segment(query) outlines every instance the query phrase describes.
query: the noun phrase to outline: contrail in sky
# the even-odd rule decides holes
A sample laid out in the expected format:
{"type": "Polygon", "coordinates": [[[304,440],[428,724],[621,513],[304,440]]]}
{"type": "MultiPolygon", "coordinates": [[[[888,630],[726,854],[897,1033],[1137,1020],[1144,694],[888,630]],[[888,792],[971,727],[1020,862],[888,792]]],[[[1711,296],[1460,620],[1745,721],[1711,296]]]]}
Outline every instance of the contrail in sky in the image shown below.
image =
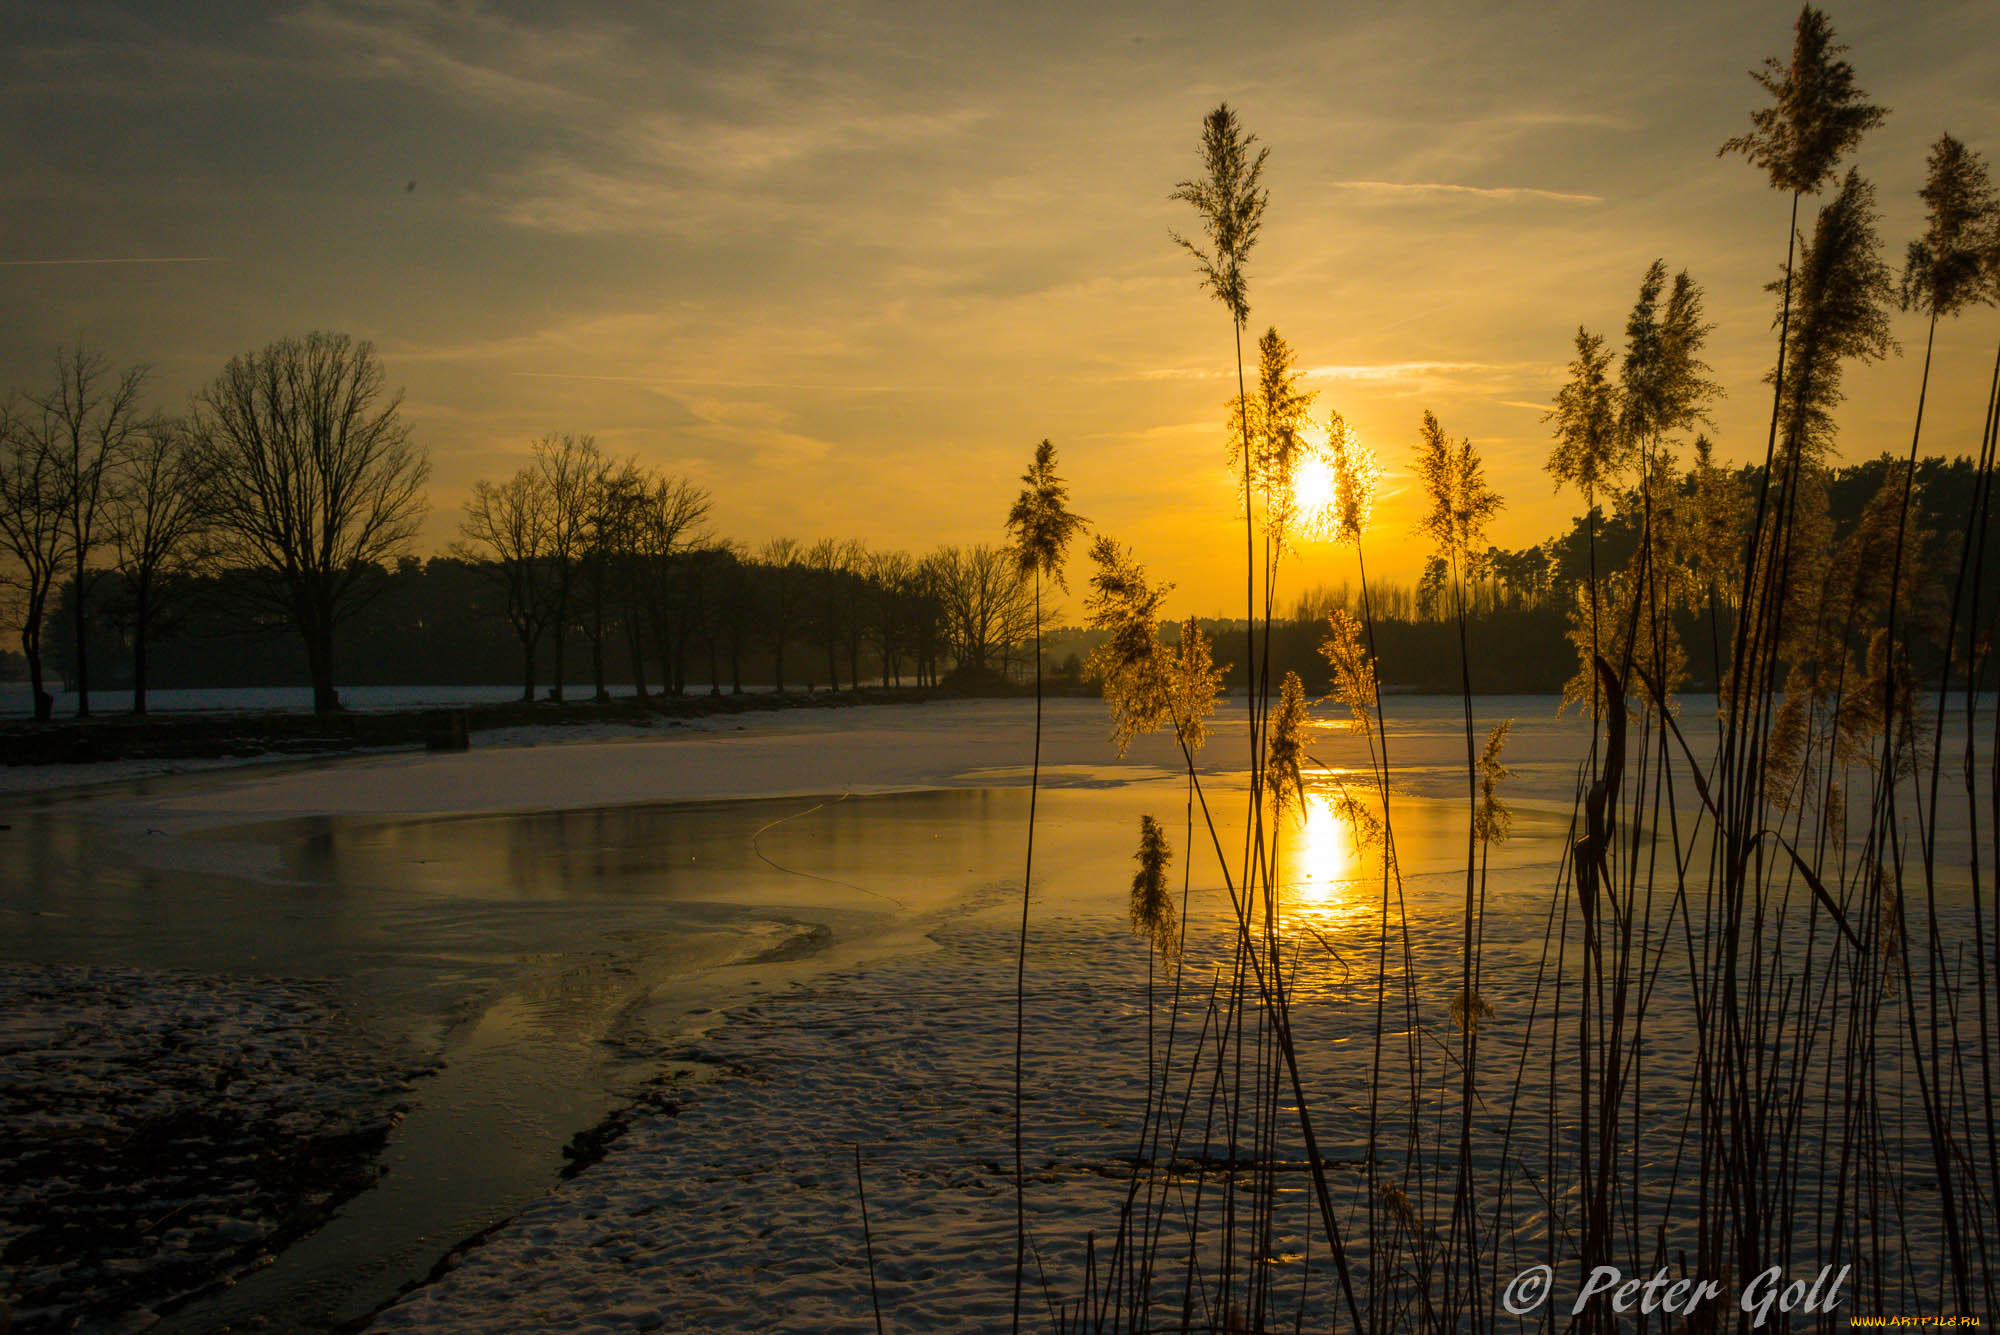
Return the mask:
{"type": "Polygon", "coordinates": [[[0,267],[95,265],[176,264],[224,263],[223,257],[130,257],[123,258],[0,259],[0,267]]]}

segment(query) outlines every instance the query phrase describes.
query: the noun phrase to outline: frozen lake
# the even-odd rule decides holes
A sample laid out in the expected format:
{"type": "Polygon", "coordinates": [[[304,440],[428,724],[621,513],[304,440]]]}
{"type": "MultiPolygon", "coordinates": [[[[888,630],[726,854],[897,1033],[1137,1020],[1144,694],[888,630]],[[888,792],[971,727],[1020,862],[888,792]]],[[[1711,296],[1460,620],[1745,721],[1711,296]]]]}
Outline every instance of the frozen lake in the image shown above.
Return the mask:
{"type": "MultiPolygon", "coordinates": [[[[280,764],[12,799],[0,820],[0,962],[115,965],[228,978],[325,979],[354,1023],[443,1062],[391,1139],[383,1177],[325,1227],[231,1289],[171,1316],[161,1330],[210,1331],[259,1313],[298,1330],[364,1314],[481,1228],[519,1216],[457,1269],[383,1318],[385,1328],[479,1331],[532,1296],[546,1328],[583,1328],[602,1310],[629,1311],[630,1324],[758,1328],[778,1309],[786,1329],[860,1328],[868,1290],[850,1263],[852,1144],[867,1142],[882,1179],[876,1238],[891,1256],[885,1291],[926,1328],[982,1329],[994,1321],[995,1248],[1012,1255],[1000,1100],[1011,1046],[1011,917],[1017,920],[1032,705],[1016,701],[882,707],[737,720],[660,737],[280,764]],[[550,1195],[566,1144],[665,1073],[680,1079],[673,1116],[642,1119],[602,1163],[550,1195]]],[[[1147,1057],[1146,954],[1124,926],[1133,837],[1141,813],[1157,816],[1188,859],[1187,791],[1174,751],[1157,738],[1114,756],[1097,701],[1050,703],[1039,810],[1030,1061],[1051,1168],[1038,1208],[1052,1276],[1073,1284],[1084,1227],[1103,1227],[1123,1187],[1104,1171],[1129,1151],[1147,1057]]],[[[1280,838],[1301,1015],[1335,1158],[1358,1155],[1355,1027],[1368,1021],[1383,884],[1332,809],[1331,788],[1362,762],[1356,738],[1316,724],[1314,798],[1280,838]]],[[[1590,730],[1544,697],[1475,699],[1477,735],[1508,717],[1514,835],[1488,856],[1487,983],[1497,1046],[1522,1042],[1548,960],[1578,776],[1590,730]]],[[[1389,699],[1404,919],[1429,1006],[1441,1012],[1454,972],[1465,884],[1465,726],[1455,699],[1389,699]]],[[[1239,705],[1216,721],[1202,771],[1223,848],[1241,848],[1245,753],[1239,705]]],[[[1226,958],[1226,900],[1198,830],[1192,857],[1190,959],[1208,970],[1226,958]]],[[[1687,1031],[1671,986],[1657,1000],[1663,1034],[1687,1031]]],[[[1692,1079],[1681,1063],[1661,1061],[1662,1083],[1692,1079]]],[[[1494,1075],[1492,1107],[1511,1107],[1507,1079],[1494,1075]]],[[[1713,702],[1689,701],[1689,733],[1713,702]]]]}

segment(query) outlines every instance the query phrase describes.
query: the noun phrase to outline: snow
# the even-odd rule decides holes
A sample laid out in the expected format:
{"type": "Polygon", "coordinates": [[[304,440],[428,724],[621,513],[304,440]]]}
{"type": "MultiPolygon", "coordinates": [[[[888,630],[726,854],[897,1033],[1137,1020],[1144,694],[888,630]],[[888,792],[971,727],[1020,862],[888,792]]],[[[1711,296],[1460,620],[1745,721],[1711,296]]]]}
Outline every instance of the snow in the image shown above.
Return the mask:
{"type": "Polygon", "coordinates": [[[319,984],[295,980],[235,980],[115,967],[0,965],[0,1255],[6,1256],[5,1291],[18,1332],[63,1329],[80,1313],[101,1324],[135,1321],[226,1279],[313,1226],[373,1178],[372,1157],[409,1100],[414,1068],[354,1039],[319,984]]]}
{"type": "MultiPolygon", "coordinates": [[[[148,691],[148,711],[162,714],[255,711],[309,712],[314,706],[311,687],[154,688],[148,691]]],[[[364,712],[440,708],[513,703],[521,698],[520,685],[460,685],[412,686],[340,686],[337,691],[343,708],[364,712]]],[[[27,681],[0,682],[0,718],[29,716],[33,708],[27,681]]],[[[133,699],[131,690],[93,688],[91,696],[93,710],[102,716],[129,711],[133,699]]],[[[59,720],[75,713],[76,695],[71,691],[54,691],[54,713],[59,720]]],[[[589,682],[567,685],[565,694],[570,701],[590,699],[596,689],[589,682]]],[[[607,688],[613,697],[626,698],[634,694],[630,685],[613,685],[607,688]]],[[[694,693],[706,693],[706,683],[689,688],[694,693]]]]}
{"type": "MultiPolygon", "coordinates": [[[[874,1325],[852,1157],[862,1151],[878,1288],[891,1329],[988,1330],[1010,1319],[1013,1227],[1010,1135],[1013,937],[1005,922],[1019,908],[1020,802],[962,824],[979,834],[927,861],[915,821],[891,843],[829,800],[842,795],[1025,787],[1033,754],[1027,703],[966,701],[717,717],[651,729],[531,730],[478,737],[471,752],[353,756],[43,798],[47,809],[100,830],[146,865],[285,876],[274,840],[307,817],[421,832],[448,819],[794,796],[800,807],[739,819],[755,856],[797,882],[780,891],[702,869],[689,882],[717,901],[883,913],[908,928],[894,946],[737,967],[775,985],[753,1001],[710,974],[697,983],[737,997],[715,1015],[694,1002],[655,1031],[688,1035],[652,1054],[663,1073],[633,1104],[600,1160],[536,1199],[375,1320],[386,1331],[861,1330],[874,1325]]],[[[1154,738],[1115,758],[1099,702],[1051,701],[1044,734],[1029,1026],[1031,1300],[1081,1298],[1086,1240],[1104,1247],[1117,1226],[1144,1117],[1147,956],[1121,922],[1135,812],[1181,813],[1178,755],[1154,738]]],[[[1529,1011],[1585,728],[1540,700],[1479,700],[1479,727],[1517,717],[1508,753],[1517,837],[1493,858],[1495,907],[1482,964],[1495,1044],[1517,1046],[1529,1011]]],[[[1418,976],[1453,980],[1463,846],[1464,734],[1455,702],[1391,700],[1399,848],[1408,882],[1418,976]]],[[[1313,928],[1345,956],[1319,958],[1296,1000],[1295,1024],[1312,1045],[1311,1105],[1339,1112],[1359,1105],[1372,985],[1356,935],[1375,909],[1329,816],[1289,843],[1313,928]]],[[[1241,725],[1219,720],[1203,773],[1219,809],[1240,805],[1241,725]]],[[[1215,885],[1199,904],[1195,978],[1224,955],[1215,885]]],[[[1326,783],[1361,761],[1355,740],[1325,727],[1312,740],[1326,783]]],[[[1292,1256],[1308,1233],[1304,1192],[1288,1194],[1277,1250],[1292,1256]]],[[[1525,1192],[1510,1237],[1523,1247],[1546,1235],[1549,1209],[1525,1192]]],[[[1364,1154],[1351,1116],[1325,1128],[1322,1152],[1351,1165],[1364,1154]]],[[[429,843],[379,865],[430,886],[429,843]]],[[[1425,1026],[1446,1029],[1442,994],[1425,997],[1425,1026]]],[[[37,1020],[21,1039],[60,1047],[60,1035],[37,1020]]],[[[1318,1287],[1306,1295],[1309,1327],[1332,1300],[1318,1287]]],[[[1513,1092],[1495,1075],[1487,1105],[1511,1108],[1513,1092]]],[[[1335,1184],[1342,1202],[1362,1190],[1351,1166],[1335,1184]]],[[[1685,1077],[1665,1055],[1651,1068],[1665,1085],[1685,1077]]]]}

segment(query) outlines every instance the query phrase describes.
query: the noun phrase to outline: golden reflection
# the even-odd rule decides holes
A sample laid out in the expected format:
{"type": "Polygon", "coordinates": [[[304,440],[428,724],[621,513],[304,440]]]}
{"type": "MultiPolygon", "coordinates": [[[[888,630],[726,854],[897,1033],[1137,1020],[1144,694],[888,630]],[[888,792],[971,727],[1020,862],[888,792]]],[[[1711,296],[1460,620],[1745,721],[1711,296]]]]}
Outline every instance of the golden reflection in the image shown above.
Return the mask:
{"type": "Polygon", "coordinates": [[[1327,770],[1308,772],[1303,806],[1288,811],[1279,846],[1278,882],[1280,886],[1279,919],[1289,933],[1310,928],[1336,942],[1340,934],[1351,934],[1373,923],[1379,915],[1380,844],[1361,847],[1349,822],[1338,812],[1336,783],[1347,782],[1351,787],[1354,776],[1327,770]]]}

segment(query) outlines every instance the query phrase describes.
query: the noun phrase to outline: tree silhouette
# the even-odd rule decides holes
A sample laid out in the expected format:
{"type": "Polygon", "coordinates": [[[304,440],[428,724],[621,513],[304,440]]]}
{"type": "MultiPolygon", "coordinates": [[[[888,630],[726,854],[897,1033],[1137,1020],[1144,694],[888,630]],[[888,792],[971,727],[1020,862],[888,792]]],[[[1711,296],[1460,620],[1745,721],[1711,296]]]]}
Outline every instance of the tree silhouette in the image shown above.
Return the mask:
{"type": "Polygon", "coordinates": [[[461,557],[492,573],[503,585],[505,615],[522,652],[523,702],[532,702],[535,695],[535,662],[537,647],[552,617],[553,599],[549,567],[552,499],[542,471],[530,463],[502,484],[479,479],[465,503],[465,517],[460,527],[464,540],[454,548],[461,557]]]}
{"type": "Polygon", "coordinates": [[[75,644],[72,665],[79,718],[90,714],[87,628],[94,577],[89,560],[104,544],[103,517],[129,450],[148,425],[142,418],[139,397],[150,371],[142,365],[114,374],[107,357],[80,344],[57,351],[53,389],[34,401],[39,411],[31,421],[54,468],[73,589],[70,600],[75,644]]]}
{"type": "Polygon", "coordinates": [[[593,500],[606,465],[593,437],[549,434],[534,443],[534,465],[549,502],[547,561],[550,573],[550,627],[553,633],[552,699],[562,702],[566,685],[565,652],[567,633],[573,620],[577,587],[588,549],[593,500]]]}
{"type": "Polygon", "coordinates": [[[762,607],[767,636],[773,655],[773,689],[782,694],[785,688],[785,647],[791,632],[799,583],[800,549],[796,539],[781,536],[766,543],[760,555],[765,571],[762,607]]]}
{"type": "Polygon", "coordinates": [[[317,331],[302,338],[287,338],[234,358],[196,400],[193,424],[204,469],[214,489],[213,522],[222,561],[254,576],[243,586],[252,598],[298,632],[304,642],[316,713],[338,709],[333,660],[334,629],[380,587],[380,566],[406,549],[422,519],[428,463],[399,414],[400,396],[385,394],[383,373],[371,344],[317,331]]]}
{"type": "Polygon", "coordinates": [[[14,587],[20,646],[28,667],[36,721],[47,721],[53,713],[53,698],[45,686],[43,634],[52,595],[65,564],[69,546],[63,517],[67,507],[63,471],[51,449],[48,433],[31,428],[18,403],[0,403],[0,551],[10,558],[13,569],[4,574],[14,587]]]}
{"type": "Polygon", "coordinates": [[[124,585],[113,611],[131,635],[133,714],[145,716],[148,703],[149,647],[154,637],[170,626],[166,605],[169,590],[188,581],[205,563],[211,507],[209,480],[202,471],[186,422],[154,418],[137,434],[124,458],[107,503],[107,535],[124,585]]]}

